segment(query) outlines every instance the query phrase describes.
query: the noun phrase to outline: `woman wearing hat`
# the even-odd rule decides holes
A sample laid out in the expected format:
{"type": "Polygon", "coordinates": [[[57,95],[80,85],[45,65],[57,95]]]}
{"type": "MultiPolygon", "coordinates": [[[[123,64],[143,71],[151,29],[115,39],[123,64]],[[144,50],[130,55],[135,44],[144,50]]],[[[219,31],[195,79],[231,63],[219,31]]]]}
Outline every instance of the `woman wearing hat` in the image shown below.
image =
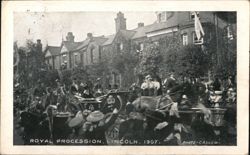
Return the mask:
{"type": "Polygon", "coordinates": [[[151,76],[152,75],[148,75],[145,77],[145,81],[142,83],[141,87],[142,91],[142,95],[145,96],[152,96],[154,95],[154,91],[155,89],[154,84],[152,80],[153,80],[151,76]]]}
{"type": "Polygon", "coordinates": [[[91,145],[106,145],[107,143],[105,132],[115,121],[118,115],[118,109],[117,111],[116,107],[110,117],[108,114],[106,115],[99,111],[94,111],[90,113],[86,119],[86,121],[82,127],[84,132],[84,138],[88,140],[88,144],[91,145]]]}

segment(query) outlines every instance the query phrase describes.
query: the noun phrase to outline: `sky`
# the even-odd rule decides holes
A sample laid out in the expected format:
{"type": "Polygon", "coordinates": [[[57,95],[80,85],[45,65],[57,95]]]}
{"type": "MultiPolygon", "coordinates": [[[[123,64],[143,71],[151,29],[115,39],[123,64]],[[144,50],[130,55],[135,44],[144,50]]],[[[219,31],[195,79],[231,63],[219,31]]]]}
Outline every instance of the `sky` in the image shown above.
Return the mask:
{"type": "MultiPolygon", "coordinates": [[[[41,39],[43,45],[59,46],[62,40],[66,36],[68,32],[73,32],[75,37],[75,41],[82,41],[86,39],[87,33],[91,33],[95,36],[108,35],[115,33],[115,20],[117,12],[62,12],[58,13],[30,12],[14,12],[14,41],[17,41],[18,46],[24,46],[27,39],[30,39],[34,41],[41,39]]],[[[138,23],[142,22],[146,25],[153,24],[156,20],[156,16],[155,12],[123,12],[126,19],[127,25],[127,30],[136,28],[138,23]]]]}

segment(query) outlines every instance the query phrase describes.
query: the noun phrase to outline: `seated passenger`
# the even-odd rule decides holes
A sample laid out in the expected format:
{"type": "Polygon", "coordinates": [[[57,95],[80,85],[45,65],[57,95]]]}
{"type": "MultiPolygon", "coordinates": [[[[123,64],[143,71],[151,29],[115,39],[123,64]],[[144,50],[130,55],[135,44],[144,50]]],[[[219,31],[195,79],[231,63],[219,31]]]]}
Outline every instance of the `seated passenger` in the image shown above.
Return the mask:
{"type": "Polygon", "coordinates": [[[142,91],[142,95],[145,96],[153,96],[154,95],[154,91],[155,89],[154,84],[152,80],[152,77],[149,75],[148,74],[145,78],[144,84],[143,82],[141,86],[142,91]]]}
{"type": "Polygon", "coordinates": [[[94,97],[89,88],[87,84],[85,83],[83,86],[84,90],[82,96],[84,98],[94,98],[94,97]]]}

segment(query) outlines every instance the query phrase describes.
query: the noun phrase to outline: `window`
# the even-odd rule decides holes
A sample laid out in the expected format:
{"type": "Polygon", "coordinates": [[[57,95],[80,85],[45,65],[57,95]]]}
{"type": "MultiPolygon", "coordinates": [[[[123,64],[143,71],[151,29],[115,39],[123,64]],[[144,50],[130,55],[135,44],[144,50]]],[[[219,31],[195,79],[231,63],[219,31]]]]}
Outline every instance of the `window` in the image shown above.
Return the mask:
{"type": "Polygon", "coordinates": [[[91,58],[91,63],[93,63],[93,58],[94,60],[93,56],[93,52],[94,48],[91,48],[90,53],[90,58],[91,56],[90,60],[91,58]]]}
{"type": "Polygon", "coordinates": [[[120,50],[123,50],[123,45],[124,44],[120,43],[120,50]]]}
{"type": "MultiPolygon", "coordinates": [[[[190,12],[190,20],[194,20],[195,16],[195,12],[190,12]]],[[[197,16],[198,18],[199,16],[199,12],[196,12],[197,16]]]]}
{"type": "Polygon", "coordinates": [[[227,26],[227,37],[229,40],[233,40],[233,35],[232,28],[229,24],[229,26],[227,26]]]}
{"type": "Polygon", "coordinates": [[[78,63],[77,56],[79,55],[76,53],[74,53],[74,64],[77,65],[78,63]]]}
{"type": "Polygon", "coordinates": [[[101,61],[101,53],[102,49],[103,48],[99,47],[99,61],[101,61]]]}
{"type": "Polygon", "coordinates": [[[183,46],[188,45],[188,35],[187,34],[183,34],[182,37],[183,45],[185,45],[183,46]]]}
{"type": "Polygon", "coordinates": [[[158,17],[158,22],[166,22],[167,20],[167,13],[165,12],[159,12],[157,16],[158,16],[157,19],[158,17]]]}
{"type": "Polygon", "coordinates": [[[198,39],[195,32],[191,33],[193,34],[193,43],[196,44],[203,44],[203,39],[202,37],[199,41],[198,39]]]}
{"type": "Polygon", "coordinates": [[[63,62],[67,61],[67,55],[65,54],[63,54],[62,57],[63,62]]]}
{"type": "Polygon", "coordinates": [[[166,13],[164,12],[162,13],[161,14],[161,22],[165,22],[166,20],[166,13]]]}
{"type": "Polygon", "coordinates": [[[122,49],[123,51],[123,44],[121,43],[117,43],[117,52],[121,52],[122,49]]]}
{"type": "Polygon", "coordinates": [[[144,48],[144,44],[142,43],[140,43],[140,50],[141,52],[144,48]]]}
{"type": "Polygon", "coordinates": [[[158,22],[162,21],[161,20],[161,13],[159,13],[158,16],[158,22]]]}

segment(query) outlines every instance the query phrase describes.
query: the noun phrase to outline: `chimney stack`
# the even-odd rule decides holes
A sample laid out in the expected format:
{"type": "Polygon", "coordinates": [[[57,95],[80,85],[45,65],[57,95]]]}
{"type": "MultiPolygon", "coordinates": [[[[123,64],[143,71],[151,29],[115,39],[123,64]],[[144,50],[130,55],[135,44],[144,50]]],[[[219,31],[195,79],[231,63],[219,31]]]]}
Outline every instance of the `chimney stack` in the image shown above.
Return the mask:
{"type": "Polygon", "coordinates": [[[138,24],[138,28],[141,27],[145,26],[143,25],[145,24],[141,22],[139,23],[138,24]]]}
{"type": "Polygon", "coordinates": [[[93,37],[92,33],[87,33],[87,38],[92,38],[93,37]]]}
{"type": "Polygon", "coordinates": [[[37,39],[37,42],[36,47],[39,52],[42,51],[42,44],[40,39],[37,39]]]}
{"type": "Polygon", "coordinates": [[[74,42],[74,37],[75,37],[72,32],[68,32],[66,38],[67,41],[70,42],[74,42]]]}
{"type": "Polygon", "coordinates": [[[116,19],[115,17],[116,28],[116,32],[118,32],[120,30],[126,30],[126,18],[124,18],[124,14],[122,12],[118,12],[117,15],[116,19]]]}

